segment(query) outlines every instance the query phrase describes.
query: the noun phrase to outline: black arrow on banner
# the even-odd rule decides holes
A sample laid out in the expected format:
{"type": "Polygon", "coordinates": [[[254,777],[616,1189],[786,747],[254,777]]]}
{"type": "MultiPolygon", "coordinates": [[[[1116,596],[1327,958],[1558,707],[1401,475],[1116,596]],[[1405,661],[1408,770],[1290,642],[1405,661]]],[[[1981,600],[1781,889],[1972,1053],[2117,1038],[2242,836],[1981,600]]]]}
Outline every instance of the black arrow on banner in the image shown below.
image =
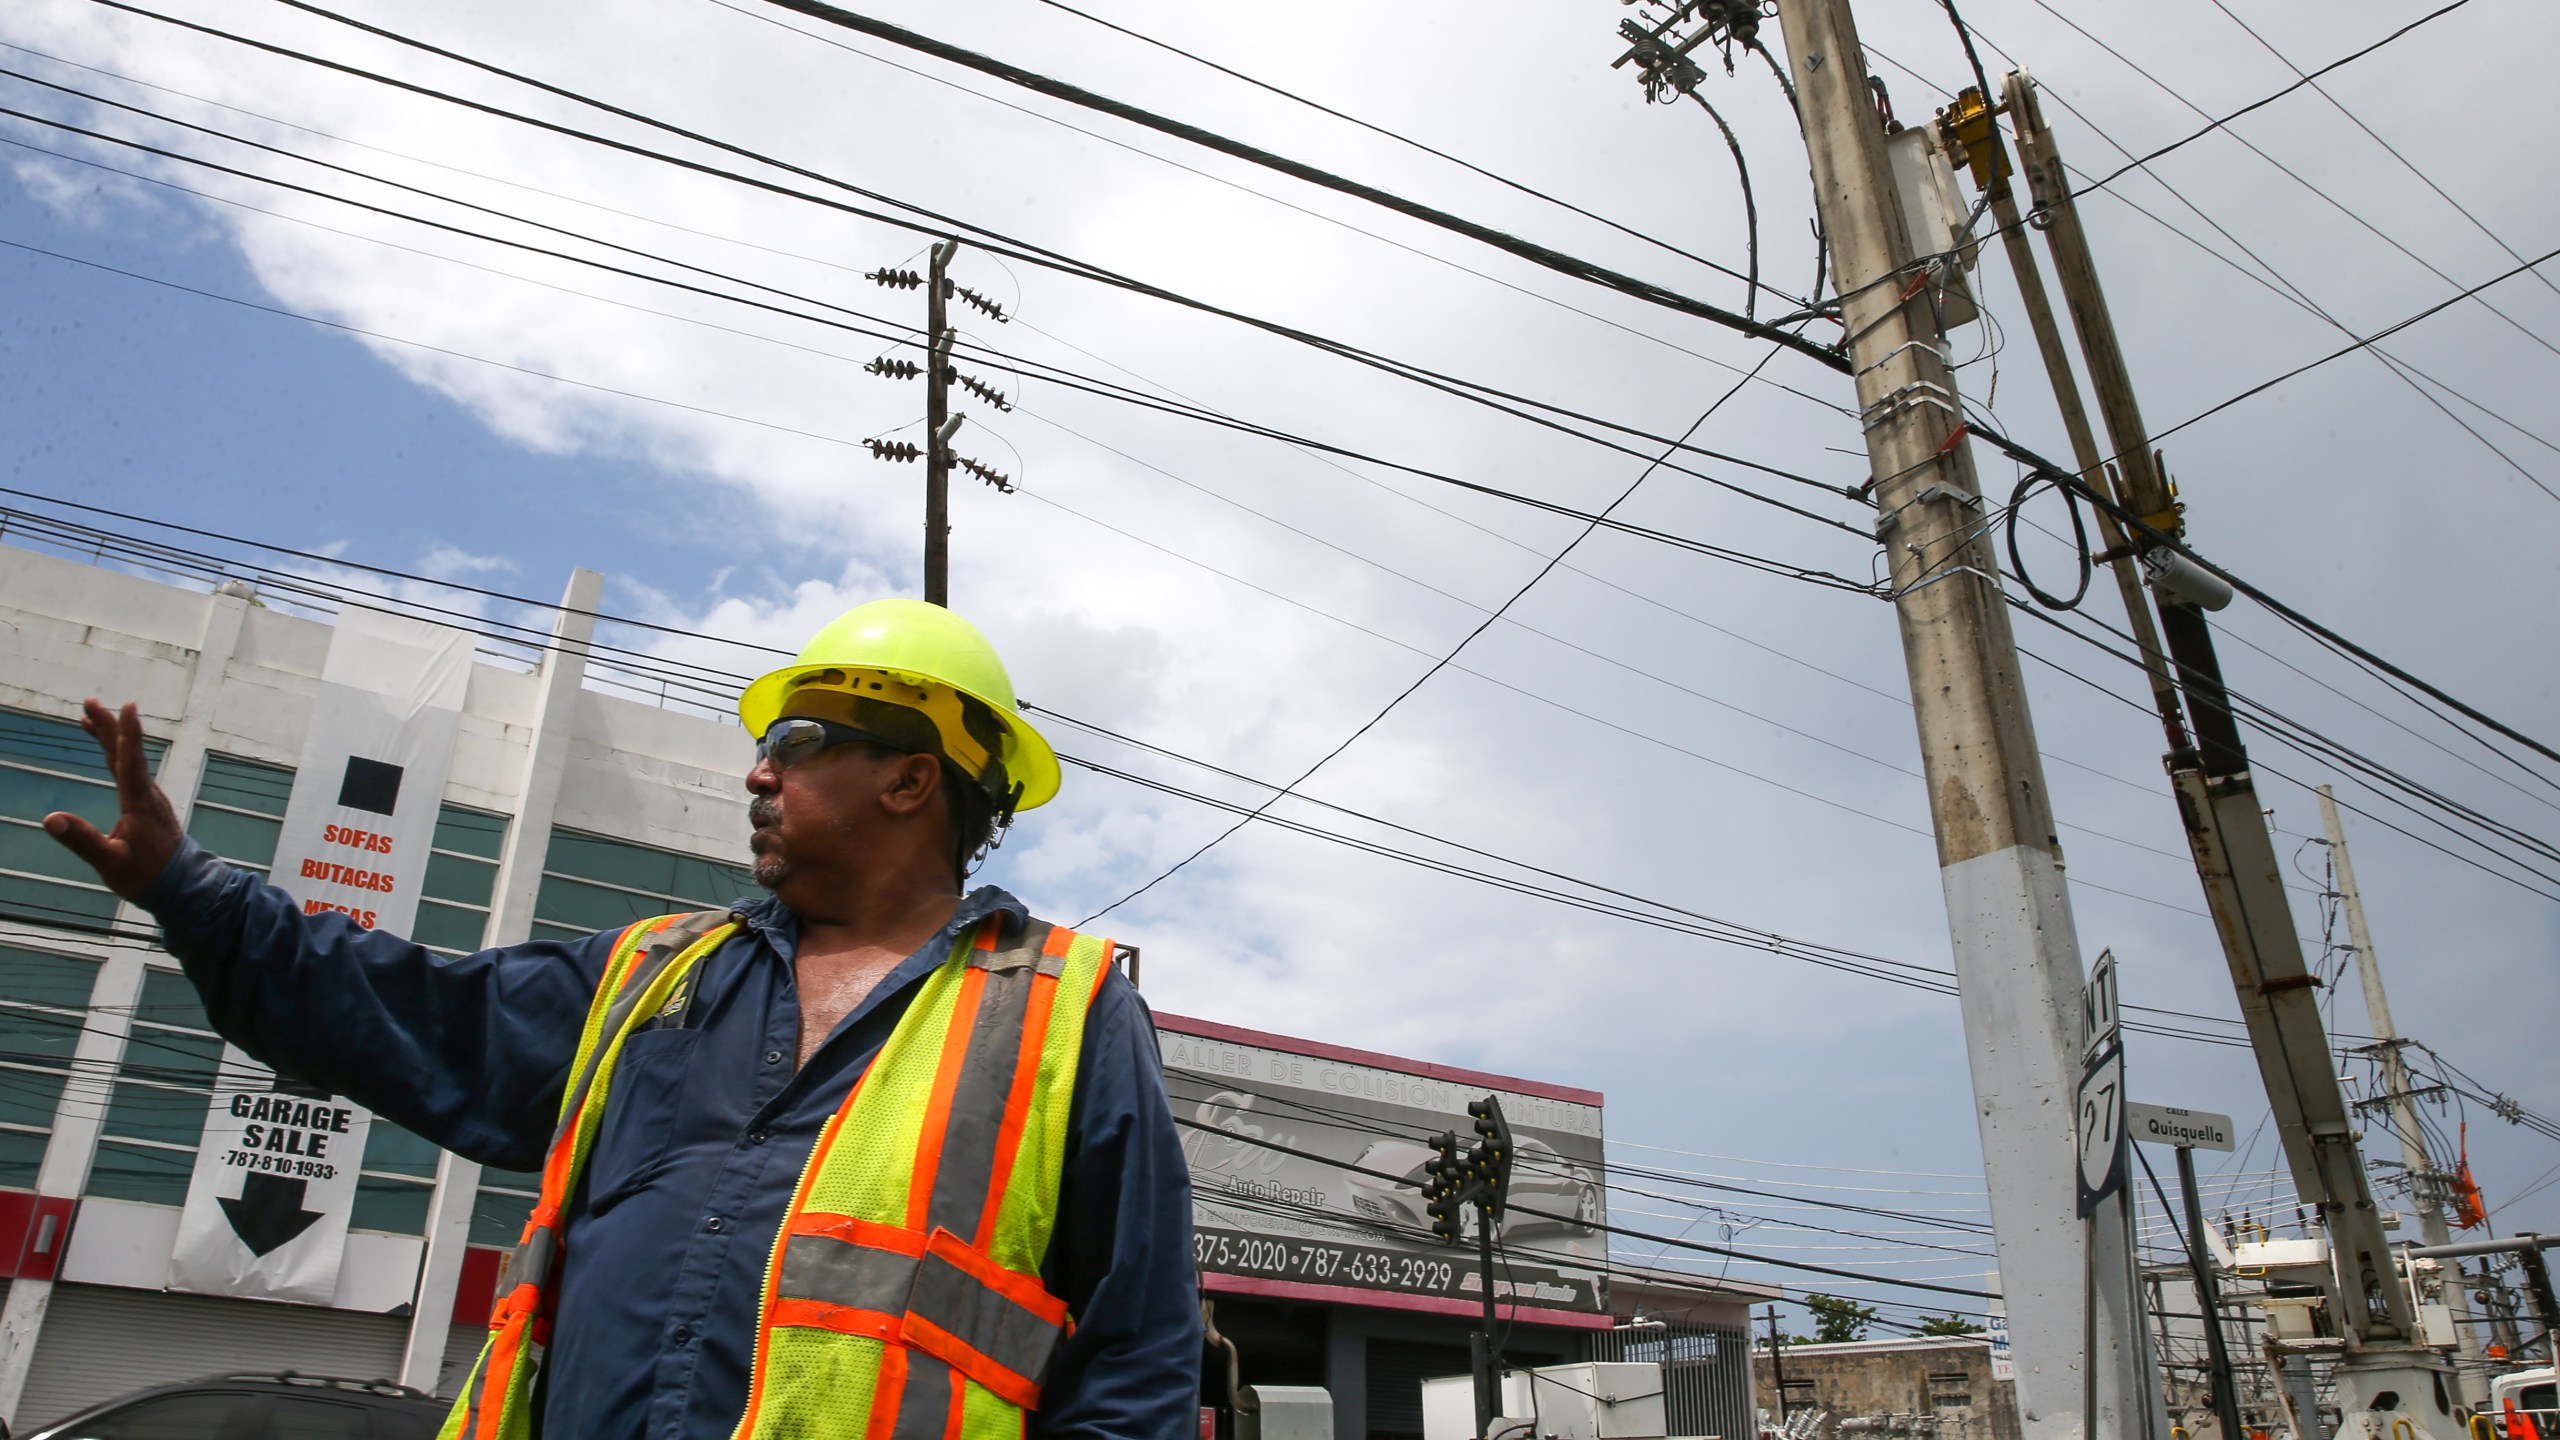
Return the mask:
{"type": "Polygon", "coordinates": [[[253,1173],[245,1178],[240,1197],[216,1197],[236,1234],[257,1256],[264,1257],[296,1238],[323,1216],[318,1212],[302,1209],[307,1181],[253,1173]]]}

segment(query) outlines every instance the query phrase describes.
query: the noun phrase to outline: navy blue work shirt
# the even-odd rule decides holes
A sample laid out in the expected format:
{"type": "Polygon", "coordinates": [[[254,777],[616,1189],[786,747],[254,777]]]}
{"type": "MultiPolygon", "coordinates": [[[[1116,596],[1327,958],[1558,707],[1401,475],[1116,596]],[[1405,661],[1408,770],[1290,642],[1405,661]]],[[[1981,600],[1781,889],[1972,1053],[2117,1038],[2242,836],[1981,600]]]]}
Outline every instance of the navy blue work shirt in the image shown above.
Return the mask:
{"type": "MultiPolygon", "coordinates": [[[[767,1257],[815,1138],[963,929],[999,912],[1009,933],[1028,919],[1019,900],[985,886],[963,898],[951,923],[896,967],[797,1069],[796,917],[771,896],[736,903],[743,928],[698,964],[694,1000],[679,1025],[635,1032],[620,1059],[596,1147],[566,1213],[564,1270],[545,1377],[544,1428],[563,1440],[726,1440],[744,1409],[767,1257]]],[[[307,916],[291,897],[189,842],[138,899],[156,917],[223,1037],[264,1062],[332,1090],[466,1158],[512,1170],[540,1168],[585,1016],[618,931],[571,942],[538,941],[453,959],[329,912],[307,916]]],[[[1042,1278],[1077,1322],[1052,1365],[1032,1434],[1088,1440],[1170,1440],[1195,1435],[1200,1344],[1188,1174],[1166,1098],[1150,1013],[1123,975],[1107,976],[1087,1016],[1056,1222],[1042,1278]]]]}

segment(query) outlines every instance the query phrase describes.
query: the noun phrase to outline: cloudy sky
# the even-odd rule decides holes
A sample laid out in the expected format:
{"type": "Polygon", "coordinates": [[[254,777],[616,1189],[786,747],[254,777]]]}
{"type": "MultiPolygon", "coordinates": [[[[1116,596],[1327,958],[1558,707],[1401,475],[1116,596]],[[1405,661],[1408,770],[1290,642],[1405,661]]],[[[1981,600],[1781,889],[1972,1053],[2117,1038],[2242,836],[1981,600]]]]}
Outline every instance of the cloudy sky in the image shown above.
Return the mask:
{"type": "MultiPolygon", "coordinates": [[[[850,603],[919,590],[920,468],[875,462],[859,441],[919,437],[920,389],[861,370],[922,308],[862,272],[922,264],[935,213],[1207,302],[1656,435],[1681,434],[1769,348],[1383,211],[751,0],[397,7],[347,0],[350,15],[860,188],[869,200],[282,6],[164,0],[169,14],[913,222],[895,225],[536,129],[84,0],[20,0],[0,20],[2,106],[308,188],[298,191],[10,117],[0,196],[0,454],[15,489],[538,598],[592,566],[615,614],[786,648],[850,603]]],[[[1893,616],[1879,599],[1572,520],[1426,478],[980,367],[1016,407],[973,405],[955,447],[1021,483],[954,488],[953,601],[1002,645],[1024,697],[1160,751],[1050,722],[1071,754],[1247,806],[1271,793],[1160,752],[1287,782],[1341,746],[1571,545],[1519,602],[1272,813],[1515,877],[1550,871],[1757,929],[1928,967],[1949,951],[1893,616]]],[[[1606,1090],[1618,1159],[1979,1223],[1984,1210],[1957,1011],[1944,996],[1633,924],[1253,824],[1112,914],[1160,1009],[1606,1090]]],[[[1093,13],[1368,122],[1350,125],[1037,0],[958,8],[883,1],[872,13],[1733,307],[1744,287],[1665,245],[1739,267],[1747,234],[1732,158],[1696,106],[1649,106],[1618,56],[1619,4],[1216,7],[1092,0],[1093,13]],[[1610,227],[1390,138],[1417,141],[1617,223],[1610,227]]],[[[2477,0],[2082,202],[2155,432],[2560,244],[2550,7],[2477,0]]],[[[2554,630],[2560,284],[2527,273],[2390,340],[2214,415],[2165,442],[2199,548],[2336,629],[2532,735],[2560,733],[2554,630]]],[[[1012,318],[955,312],[974,345],[1411,467],[1580,510],[1609,506],[1635,525],[1863,583],[1876,563],[1865,510],[1823,488],[1720,460],[1648,472],[1641,438],[1600,446],[1203,312],[966,248],[953,272],[1012,318]]],[[[2512,836],[2474,845],[2322,760],[2253,735],[2307,945],[2325,941],[2315,784],[2336,781],[2400,1023],[2485,1085],[2560,1112],[2553,881],[2512,836]]],[[[2101,175],[2420,17],[2419,4],[1974,0],[1985,64],[2037,73],[2066,159],[2101,175]]],[[[2234,1017],[2136,674],[2078,638],[2019,622],[2084,953],[2119,956],[2128,1003],[2234,1017]]],[[[2243,602],[2217,619],[2234,688],[2530,837],[2560,833],[2552,771],[2505,760],[2243,602]]],[[[1232,814],[1075,769],[1064,798],[1021,824],[990,873],[1063,921],[1109,906],[1224,831],[1232,814]]],[[[1783,353],[1704,420],[1695,443],[1836,488],[1867,473],[1841,377],[1783,353]]],[[[1706,89],[1749,157],[1770,315],[1814,283],[1803,148],[1766,70],[1710,63],[1706,89]]],[[[1993,317],[1955,335],[1965,393],[2048,454],[2068,452],[2003,259],[1987,252],[1974,281],[1993,317]]],[[[1622,1220],[1885,1273],[1970,1279],[1981,1261],[1785,1227],[1839,1216],[1753,1201],[1720,1215],[1621,1196],[1622,1220]]],[[[1906,0],[1859,17],[1898,113],[1924,118],[1967,69],[1942,9],[1906,0]]],[[[2131,1092],[2258,1122],[2266,1107],[2243,1049],[2137,1035],[2131,1092]]],[[[2466,1101],[2473,1157],[2493,1205],[2544,1181],[2560,1153],[2466,1101]]],[[[2263,1133],[2215,1182],[2236,1207],[2266,1203],[2279,1158],[2263,1133]]],[[[2068,579],[2067,518],[2050,496],[2028,506],[2028,564],[2068,579]]],[[[736,671],[767,663],[755,652],[624,628],[621,642],[736,671]]],[[[2559,1186],[2499,1213],[2501,1227],[2560,1226],[2559,1186]]],[[[1984,454],[1984,488],[2005,499],[2016,470],[1984,454]]],[[[2367,1033],[2351,980],[2335,1026],[2367,1033]]],[[[2122,623],[2103,581],[2089,613],[2122,623]]]]}

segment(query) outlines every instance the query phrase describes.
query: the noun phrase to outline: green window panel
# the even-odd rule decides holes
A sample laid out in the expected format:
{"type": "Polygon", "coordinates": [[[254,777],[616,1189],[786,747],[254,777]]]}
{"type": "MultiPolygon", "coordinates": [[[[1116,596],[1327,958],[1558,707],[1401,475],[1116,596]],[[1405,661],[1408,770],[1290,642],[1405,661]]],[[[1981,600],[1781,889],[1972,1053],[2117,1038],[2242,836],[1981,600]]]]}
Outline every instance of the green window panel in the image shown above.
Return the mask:
{"type": "Polygon", "coordinates": [[[43,1006],[68,1011],[86,1011],[100,962],[92,959],[0,945],[0,1003],[43,1006]]]}
{"type": "Polygon", "coordinates": [[[103,1143],[90,1187],[91,1193],[161,1203],[180,1204],[220,1070],[222,1043],[213,1033],[191,983],[178,971],[155,967],[148,969],[102,1124],[103,1143]]]}
{"type": "MultiPolygon", "coordinates": [[[[21,872],[81,883],[83,888],[96,888],[95,872],[35,823],[21,823],[12,818],[0,818],[0,870],[21,872]]],[[[0,771],[0,785],[5,785],[12,772],[0,771]]]]}
{"type": "MultiPolygon", "coordinates": [[[[47,770],[89,780],[111,788],[112,782],[97,744],[76,721],[60,720],[12,710],[0,710],[0,764],[47,770]]],[[[164,739],[145,737],[145,759],[155,772],[167,746],[164,739]]]]}
{"type": "Polygon", "coordinates": [[[63,924],[78,929],[96,929],[104,926],[115,916],[117,899],[102,887],[74,885],[0,873],[0,914],[18,917],[33,925],[63,924]]]}
{"type": "Polygon", "coordinates": [[[0,1126],[49,1133],[67,1078],[64,1070],[12,1065],[0,1066],[0,1126]]]}
{"type": "Polygon", "coordinates": [[[570,940],[667,913],[720,907],[756,888],[746,869],[576,831],[555,829],[551,837],[544,876],[536,896],[536,938],[570,940]]]}
{"type": "Polygon", "coordinates": [[[751,877],[745,868],[572,830],[554,829],[545,861],[545,874],[592,881],[706,908],[719,905],[755,889],[751,877]]]}
{"type": "Polygon", "coordinates": [[[217,753],[207,755],[206,769],[189,822],[190,833],[205,847],[232,863],[263,870],[271,866],[293,777],[292,770],[217,753]]]}
{"type": "Polygon", "coordinates": [[[87,1192],[93,1195],[174,1206],[183,1205],[194,1162],[193,1150],[152,1146],[109,1139],[100,1141],[87,1192]]]}
{"type": "Polygon", "coordinates": [[[279,818],[285,813],[295,772],[287,767],[214,752],[207,756],[206,770],[198,791],[199,802],[217,804],[229,808],[279,818]]]}
{"type": "Polygon", "coordinates": [[[8,710],[0,710],[0,762],[93,777],[102,781],[109,779],[98,745],[77,723],[8,710]]]}
{"type": "Polygon", "coordinates": [[[539,1172],[515,1172],[484,1166],[472,1213],[469,1243],[512,1248],[518,1241],[536,1198],[541,1178],[539,1172]]]}
{"type": "Polygon", "coordinates": [[[0,1059],[61,1065],[69,1060],[83,1025],[79,1016],[0,1005],[0,1059]]]}
{"type": "Polygon", "coordinates": [[[359,1178],[349,1220],[351,1228],[413,1236],[423,1236],[433,1188],[431,1183],[363,1173],[359,1178]]]}
{"type": "Polygon", "coordinates": [[[186,1029],[210,1033],[212,1027],[194,985],[178,970],[155,967],[146,969],[144,983],[134,1018],[139,1024],[186,1029]]]}
{"type": "Polygon", "coordinates": [[[279,821],[257,816],[242,815],[210,807],[200,802],[189,818],[188,832],[207,850],[236,864],[263,870],[270,868],[281,828],[279,821]]]}
{"type": "Polygon", "coordinates": [[[389,1121],[376,1117],[370,1124],[367,1145],[362,1158],[361,1170],[431,1180],[435,1177],[440,1151],[431,1142],[389,1121]]]}
{"type": "Polygon", "coordinates": [[[497,867],[495,863],[466,858],[439,850],[430,855],[421,892],[423,897],[475,908],[484,912],[490,907],[497,867]]]}
{"type": "Polygon", "coordinates": [[[637,894],[546,874],[537,895],[537,917],[587,933],[616,928],[676,910],[708,907],[684,905],[653,894],[637,894]]]}
{"type": "Polygon", "coordinates": [[[409,938],[419,944],[443,951],[466,953],[482,949],[487,922],[487,912],[422,900],[409,938]]]}
{"type": "Polygon", "coordinates": [[[126,1139],[154,1141],[193,1149],[199,1143],[207,1120],[208,1096],[203,1092],[127,1082],[115,1085],[104,1123],[104,1133],[126,1139]]]}
{"type": "Polygon", "coordinates": [[[509,822],[508,817],[471,810],[448,804],[441,808],[433,842],[434,849],[452,851],[492,861],[500,859],[509,822]]]}
{"type": "Polygon", "coordinates": [[[99,965],[95,960],[11,946],[0,946],[0,1186],[32,1187],[61,1099],[99,965]]]}
{"type": "Polygon", "coordinates": [[[47,1143],[47,1135],[18,1131],[0,1131],[0,1185],[22,1189],[34,1188],[47,1143]]]}
{"type": "Polygon", "coordinates": [[[76,813],[105,828],[111,828],[120,813],[111,784],[0,765],[0,814],[28,823],[39,823],[44,815],[58,810],[76,813]]]}

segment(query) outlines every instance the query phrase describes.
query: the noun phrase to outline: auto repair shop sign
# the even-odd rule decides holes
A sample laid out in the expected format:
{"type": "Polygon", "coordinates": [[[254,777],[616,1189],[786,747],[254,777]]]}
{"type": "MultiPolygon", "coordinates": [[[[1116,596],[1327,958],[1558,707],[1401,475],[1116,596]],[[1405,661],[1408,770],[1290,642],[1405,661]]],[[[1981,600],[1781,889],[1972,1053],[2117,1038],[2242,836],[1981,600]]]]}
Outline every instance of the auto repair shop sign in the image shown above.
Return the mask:
{"type": "MultiPolygon", "coordinates": [[[[363,928],[405,933],[414,921],[456,736],[473,647],[464,633],[349,606],[338,617],[269,877],[309,914],[334,913],[363,928]]],[[[172,1255],[169,1288],[203,1293],[327,1304],[335,1292],[371,1118],[354,1101],[298,1088],[226,1045],[172,1255]]]]}
{"type": "Polygon", "coordinates": [[[1419,1187],[1430,1135],[1454,1130],[1463,1149],[1476,1143],[1465,1104],[1498,1093],[1518,1151],[1506,1217],[1497,1226],[1496,1301],[1539,1309],[1597,1314],[1605,1309],[1606,1246],[1600,1097],[1590,1092],[1486,1076],[1159,1014],[1157,1040],[1193,1183],[1196,1261],[1213,1289],[1360,1301],[1360,1292],[1387,1292],[1366,1303],[1473,1312],[1483,1301],[1471,1206],[1463,1245],[1451,1247],[1433,1238],[1419,1187]]]}

